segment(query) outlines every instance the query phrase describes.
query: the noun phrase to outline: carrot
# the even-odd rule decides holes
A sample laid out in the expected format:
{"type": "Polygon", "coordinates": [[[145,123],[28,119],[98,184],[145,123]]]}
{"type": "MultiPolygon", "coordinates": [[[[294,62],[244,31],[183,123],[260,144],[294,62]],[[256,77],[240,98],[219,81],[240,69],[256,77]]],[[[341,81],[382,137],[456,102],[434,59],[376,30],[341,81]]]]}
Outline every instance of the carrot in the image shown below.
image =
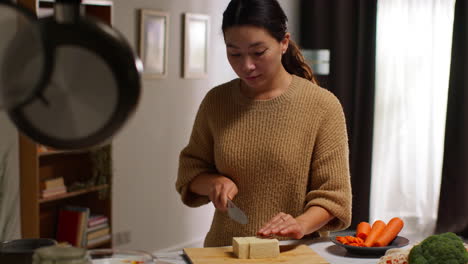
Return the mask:
{"type": "Polygon", "coordinates": [[[351,236],[338,236],[337,235],[336,240],[343,244],[347,245],[358,246],[363,246],[364,240],[360,238],[351,236]]]}
{"type": "Polygon", "coordinates": [[[371,227],[369,223],[367,222],[361,222],[357,225],[356,236],[364,240],[366,239],[369,234],[371,230],[371,227]]]}
{"type": "Polygon", "coordinates": [[[379,220],[378,220],[373,223],[371,230],[368,235],[364,242],[364,246],[367,247],[372,247],[374,243],[381,234],[384,229],[386,226],[386,225],[383,221],[379,220]]]}
{"type": "Polygon", "coordinates": [[[346,237],[342,236],[338,236],[337,235],[336,240],[343,244],[345,244],[347,241],[346,237]]]}
{"type": "Polygon", "coordinates": [[[395,217],[390,220],[378,238],[374,241],[373,246],[381,247],[383,246],[387,246],[398,234],[402,229],[404,225],[404,224],[403,220],[397,217],[395,217]]]}

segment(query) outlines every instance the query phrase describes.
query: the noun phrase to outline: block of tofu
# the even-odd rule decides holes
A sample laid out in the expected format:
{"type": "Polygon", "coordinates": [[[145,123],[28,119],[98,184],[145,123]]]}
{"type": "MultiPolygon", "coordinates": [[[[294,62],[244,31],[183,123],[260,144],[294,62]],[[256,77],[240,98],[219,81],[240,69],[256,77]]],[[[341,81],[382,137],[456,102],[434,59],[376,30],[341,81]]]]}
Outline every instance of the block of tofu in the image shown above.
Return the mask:
{"type": "Polygon", "coordinates": [[[240,259],[255,259],[270,258],[274,258],[279,256],[279,241],[276,239],[266,239],[255,237],[234,237],[232,245],[233,247],[233,253],[240,259]]]}
{"type": "Polygon", "coordinates": [[[252,238],[250,237],[248,238],[249,242],[249,258],[251,259],[274,258],[278,257],[280,252],[279,249],[279,241],[276,239],[266,239],[254,237],[252,238]]]}
{"type": "Polygon", "coordinates": [[[233,237],[233,243],[232,241],[233,250],[234,254],[240,259],[245,259],[249,258],[249,242],[248,237],[233,237]]]}

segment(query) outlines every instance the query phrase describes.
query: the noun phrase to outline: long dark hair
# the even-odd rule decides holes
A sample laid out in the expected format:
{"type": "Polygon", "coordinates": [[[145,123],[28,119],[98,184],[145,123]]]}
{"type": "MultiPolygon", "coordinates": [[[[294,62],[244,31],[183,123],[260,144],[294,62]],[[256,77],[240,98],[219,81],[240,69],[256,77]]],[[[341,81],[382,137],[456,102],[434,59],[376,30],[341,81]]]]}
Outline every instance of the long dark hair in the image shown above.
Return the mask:
{"type": "MultiPolygon", "coordinates": [[[[249,25],[260,27],[265,29],[279,42],[283,40],[287,32],[287,28],[286,23],[288,19],[277,0],[231,0],[223,14],[222,29],[224,33],[226,29],[234,26],[249,25]]],[[[290,40],[288,48],[282,58],[282,63],[287,72],[303,77],[317,84],[317,82],[309,65],[305,62],[304,58],[297,45],[294,41],[290,40]]]]}

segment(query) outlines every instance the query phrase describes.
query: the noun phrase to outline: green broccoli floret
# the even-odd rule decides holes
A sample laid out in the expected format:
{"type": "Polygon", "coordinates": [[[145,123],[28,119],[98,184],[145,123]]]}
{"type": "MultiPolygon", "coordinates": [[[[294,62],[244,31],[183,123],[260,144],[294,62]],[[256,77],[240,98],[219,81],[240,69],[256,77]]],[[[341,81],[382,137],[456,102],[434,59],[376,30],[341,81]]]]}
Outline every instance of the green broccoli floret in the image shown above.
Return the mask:
{"type": "Polygon", "coordinates": [[[468,253],[463,244],[463,241],[458,236],[450,232],[429,236],[418,245],[414,246],[411,250],[409,256],[409,264],[464,264],[468,263],[468,253]]]}

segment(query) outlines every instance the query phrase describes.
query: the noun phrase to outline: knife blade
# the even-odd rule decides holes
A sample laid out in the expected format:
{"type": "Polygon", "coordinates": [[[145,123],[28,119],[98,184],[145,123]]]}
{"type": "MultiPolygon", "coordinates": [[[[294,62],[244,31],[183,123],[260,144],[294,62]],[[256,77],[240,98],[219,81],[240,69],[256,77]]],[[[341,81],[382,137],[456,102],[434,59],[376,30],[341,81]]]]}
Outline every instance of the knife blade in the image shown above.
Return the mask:
{"type": "Polygon", "coordinates": [[[235,205],[232,201],[228,199],[227,204],[228,214],[230,218],[239,223],[244,225],[248,223],[248,218],[242,210],[235,205]]]}

